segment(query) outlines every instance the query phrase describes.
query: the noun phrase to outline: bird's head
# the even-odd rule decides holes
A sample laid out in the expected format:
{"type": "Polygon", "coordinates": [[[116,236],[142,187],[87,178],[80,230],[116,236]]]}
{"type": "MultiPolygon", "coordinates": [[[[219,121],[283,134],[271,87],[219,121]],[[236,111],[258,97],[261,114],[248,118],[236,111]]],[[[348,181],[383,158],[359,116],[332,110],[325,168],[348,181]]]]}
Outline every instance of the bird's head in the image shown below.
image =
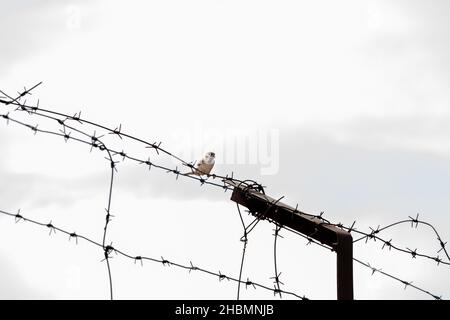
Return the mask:
{"type": "Polygon", "coordinates": [[[213,152],[207,152],[205,155],[205,161],[210,164],[215,162],[215,153],[213,152]]]}

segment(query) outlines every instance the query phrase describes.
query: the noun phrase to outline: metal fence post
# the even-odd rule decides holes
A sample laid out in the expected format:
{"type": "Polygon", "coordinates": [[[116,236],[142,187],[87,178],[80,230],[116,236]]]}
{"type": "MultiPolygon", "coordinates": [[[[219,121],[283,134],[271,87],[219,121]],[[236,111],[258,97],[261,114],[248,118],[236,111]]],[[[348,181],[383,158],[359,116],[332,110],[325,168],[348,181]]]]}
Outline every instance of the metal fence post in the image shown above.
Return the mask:
{"type": "Polygon", "coordinates": [[[228,183],[234,187],[231,200],[248,208],[251,214],[261,219],[266,219],[286,228],[294,230],[304,235],[330,247],[337,253],[337,300],[353,300],[353,256],[352,254],[353,242],[351,234],[334,225],[326,223],[322,220],[317,218],[313,215],[302,212],[298,210],[256,190],[247,188],[241,184],[230,181],[228,183]]]}
{"type": "Polygon", "coordinates": [[[336,233],[337,237],[337,244],[335,248],[337,255],[337,300],[353,300],[353,256],[352,252],[353,242],[351,234],[342,230],[336,233]]]}

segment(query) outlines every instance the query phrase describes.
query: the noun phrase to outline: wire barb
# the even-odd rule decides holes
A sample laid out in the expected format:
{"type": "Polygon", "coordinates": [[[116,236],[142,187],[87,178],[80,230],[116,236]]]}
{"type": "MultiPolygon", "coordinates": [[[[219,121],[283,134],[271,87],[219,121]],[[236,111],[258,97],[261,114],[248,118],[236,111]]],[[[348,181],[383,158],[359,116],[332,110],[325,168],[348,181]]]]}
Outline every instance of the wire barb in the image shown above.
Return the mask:
{"type": "Polygon", "coordinates": [[[411,216],[407,216],[411,219],[411,227],[415,226],[415,228],[417,228],[419,223],[418,216],[419,218],[419,214],[417,214],[416,218],[412,218],[411,216]]]}
{"type": "Polygon", "coordinates": [[[78,235],[74,232],[73,232],[69,234],[69,241],[73,238],[75,238],[76,244],[78,244],[78,235]]]}

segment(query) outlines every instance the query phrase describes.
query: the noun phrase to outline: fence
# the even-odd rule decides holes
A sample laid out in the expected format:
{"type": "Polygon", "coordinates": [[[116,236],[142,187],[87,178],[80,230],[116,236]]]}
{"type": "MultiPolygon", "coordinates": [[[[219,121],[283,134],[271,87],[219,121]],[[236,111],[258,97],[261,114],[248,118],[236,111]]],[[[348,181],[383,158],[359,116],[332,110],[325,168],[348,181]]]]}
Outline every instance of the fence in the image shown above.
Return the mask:
{"type": "Polygon", "coordinates": [[[48,229],[50,234],[59,232],[76,241],[83,240],[102,250],[109,281],[110,299],[114,297],[113,274],[110,261],[112,252],[141,264],[146,260],[166,266],[173,266],[193,272],[200,272],[206,275],[216,277],[221,281],[225,279],[237,283],[237,299],[239,299],[241,286],[257,288],[270,291],[281,298],[283,294],[302,299],[308,299],[305,295],[283,289],[277,262],[277,242],[281,230],[294,233],[306,239],[307,244],[314,244],[338,253],[338,296],[341,288],[340,298],[353,298],[352,288],[350,288],[352,273],[352,260],[361,266],[370,270],[372,274],[378,273],[411,288],[419,291],[435,299],[442,297],[398,277],[351,256],[351,245],[360,242],[379,241],[383,248],[416,258],[425,259],[435,262],[439,265],[450,266],[450,258],[446,249],[446,243],[432,224],[419,219],[419,215],[395,222],[383,227],[372,228],[367,232],[355,229],[356,221],[350,226],[346,226],[341,223],[332,223],[324,217],[323,212],[317,215],[305,213],[298,210],[298,204],[295,208],[284,205],[279,201],[283,198],[276,200],[266,196],[262,185],[252,180],[242,180],[235,177],[233,172],[226,175],[209,174],[193,175],[182,172],[182,168],[195,169],[195,163],[184,160],[172,153],[159,142],[149,142],[124,132],[121,125],[113,128],[81,118],[81,111],[72,116],[52,110],[40,107],[39,100],[34,104],[27,104],[26,98],[41,82],[29,89],[25,89],[14,97],[0,90],[0,102],[8,111],[0,115],[6,122],[27,128],[35,135],[39,133],[53,136],[68,142],[83,144],[89,147],[91,153],[94,149],[105,154],[110,170],[110,175],[106,211],[101,243],[79,234],[48,223],[28,218],[19,211],[16,213],[0,210],[1,214],[14,218],[17,222],[24,221],[48,229]],[[237,211],[242,222],[243,234],[241,239],[243,246],[239,276],[232,276],[205,269],[190,262],[186,264],[165,259],[127,253],[112,245],[108,238],[108,227],[112,219],[111,210],[115,177],[118,173],[118,159],[127,160],[151,169],[163,171],[176,180],[189,179],[203,186],[222,189],[224,192],[233,191],[232,200],[237,201],[237,211]],[[263,284],[241,278],[247,249],[248,236],[261,220],[266,220],[275,225],[273,251],[274,265],[273,284],[263,284]],[[394,243],[392,239],[386,240],[380,236],[382,232],[403,224],[409,224],[416,228],[420,225],[430,228],[436,236],[440,248],[435,256],[407,248],[402,248],[394,243]],[[151,151],[153,155],[145,159],[128,153],[123,150],[116,150],[104,143],[102,139],[106,134],[115,136],[119,139],[134,141],[151,151]],[[340,244],[322,236],[323,230],[332,230],[337,234],[353,234],[356,239],[352,240],[344,251],[350,248],[350,252],[339,256],[340,244]],[[32,119],[47,119],[54,123],[57,129],[39,127],[39,123],[35,125],[17,119],[14,114],[25,113],[32,119]],[[240,205],[244,204],[256,218],[247,226],[243,220],[240,205]],[[170,157],[179,164],[173,168],[153,160],[163,154],[170,157]],[[310,227],[293,227],[294,217],[303,219],[302,226],[306,223],[311,223],[310,227]],[[261,209],[247,200],[259,198],[259,203],[266,209],[261,209]],[[93,133],[88,133],[86,127],[93,127],[93,133]],[[441,251],[445,258],[438,257],[441,251]],[[284,214],[280,215],[281,210],[284,214]]]}

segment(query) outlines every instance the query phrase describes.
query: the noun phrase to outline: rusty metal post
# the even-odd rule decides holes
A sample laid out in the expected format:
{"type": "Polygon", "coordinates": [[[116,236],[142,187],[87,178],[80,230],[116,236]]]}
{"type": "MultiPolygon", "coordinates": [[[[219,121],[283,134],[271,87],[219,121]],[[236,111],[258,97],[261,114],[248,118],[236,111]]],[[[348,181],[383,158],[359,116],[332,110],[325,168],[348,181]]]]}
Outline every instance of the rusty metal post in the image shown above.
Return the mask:
{"type": "Polygon", "coordinates": [[[333,249],[337,255],[337,300],[353,300],[353,256],[352,254],[353,242],[351,234],[336,226],[325,223],[311,215],[300,211],[256,190],[247,188],[243,185],[231,181],[228,183],[234,187],[231,200],[248,208],[252,215],[274,222],[286,228],[291,229],[303,234],[308,237],[327,245],[333,249]]]}
{"type": "Polygon", "coordinates": [[[351,234],[340,229],[341,232],[336,232],[337,238],[337,244],[335,248],[337,255],[337,300],[353,300],[353,256],[352,252],[353,242],[351,234]]]}

